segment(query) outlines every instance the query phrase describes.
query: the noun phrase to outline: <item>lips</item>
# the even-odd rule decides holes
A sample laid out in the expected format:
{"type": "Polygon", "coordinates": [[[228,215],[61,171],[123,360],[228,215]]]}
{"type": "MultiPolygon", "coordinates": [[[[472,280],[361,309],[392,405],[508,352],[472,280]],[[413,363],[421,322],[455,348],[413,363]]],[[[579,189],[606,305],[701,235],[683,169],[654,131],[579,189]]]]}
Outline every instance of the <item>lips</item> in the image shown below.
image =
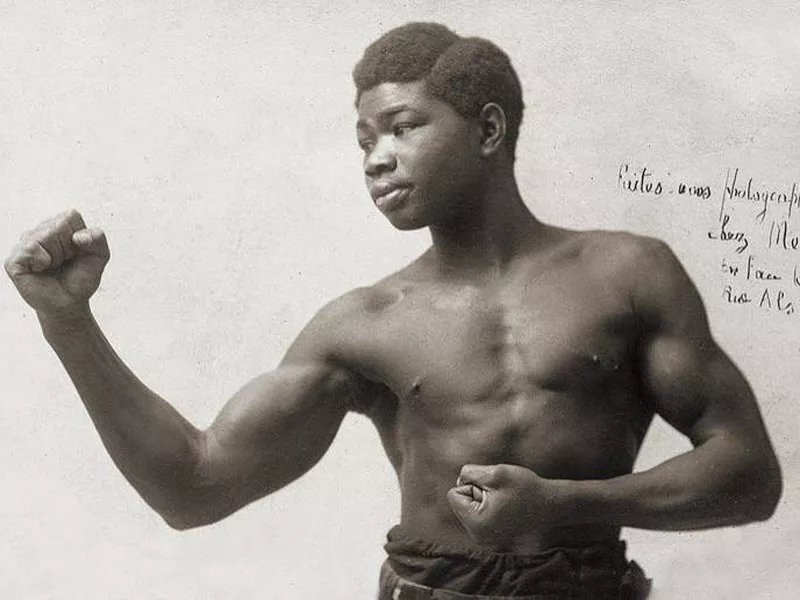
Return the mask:
{"type": "Polygon", "coordinates": [[[370,193],[376,205],[380,208],[387,208],[396,204],[407,196],[411,186],[407,184],[402,184],[394,182],[384,181],[375,183],[370,186],[370,193]]]}

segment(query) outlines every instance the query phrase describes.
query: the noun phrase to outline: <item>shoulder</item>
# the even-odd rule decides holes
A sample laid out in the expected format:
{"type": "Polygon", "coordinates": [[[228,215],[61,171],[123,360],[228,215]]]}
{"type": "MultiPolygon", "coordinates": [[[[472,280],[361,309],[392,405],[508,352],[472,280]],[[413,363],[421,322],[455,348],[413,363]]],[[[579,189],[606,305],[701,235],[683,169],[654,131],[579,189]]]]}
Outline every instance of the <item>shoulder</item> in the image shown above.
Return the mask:
{"type": "Polygon", "coordinates": [[[594,269],[607,265],[611,269],[618,267],[626,271],[645,262],[668,262],[671,251],[666,243],[658,239],[625,231],[607,230],[574,230],[549,226],[550,234],[553,240],[551,248],[554,257],[569,259],[579,258],[581,263],[594,269]]]}
{"type": "Polygon", "coordinates": [[[363,325],[364,321],[378,316],[383,313],[384,309],[398,301],[411,284],[409,279],[399,272],[368,286],[356,288],[338,297],[321,308],[317,313],[312,321],[315,326],[342,330],[354,325],[358,326],[363,325]]]}
{"type": "Polygon", "coordinates": [[[595,276],[602,277],[604,281],[609,282],[628,297],[634,311],[644,322],[653,324],[679,320],[691,322],[693,327],[705,326],[705,308],[695,286],[677,256],[666,242],[657,238],[620,231],[585,231],[577,235],[587,266],[595,276]]]}
{"type": "Polygon", "coordinates": [[[361,319],[369,312],[371,306],[376,303],[376,294],[371,287],[362,287],[351,290],[322,306],[310,320],[301,332],[297,341],[302,342],[308,341],[312,342],[321,349],[335,347],[346,332],[356,326],[361,319]]]}
{"type": "Polygon", "coordinates": [[[357,288],[340,296],[323,306],[305,326],[287,350],[279,368],[284,372],[303,373],[305,385],[334,392],[331,396],[346,398],[347,409],[365,413],[370,403],[369,399],[376,394],[377,386],[365,376],[354,357],[359,354],[352,349],[368,328],[364,321],[375,301],[376,294],[372,288],[357,288]]]}
{"type": "Polygon", "coordinates": [[[334,360],[350,345],[352,340],[361,338],[363,334],[385,310],[402,296],[403,289],[399,280],[391,277],[369,286],[358,287],[330,301],[317,311],[300,333],[290,349],[289,356],[314,356],[318,358],[334,360]]]}
{"type": "Polygon", "coordinates": [[[369,309],[370,305],[374,303],[376,294],[373,286],[367,287],[359,287],[349,291],[324,305],[315,315],[311,322],[320,325],[330,325],[357,318],[369,309]]]}
{"type": "Polygon", "coordinates": [[[372,286],[356,288],[338,297],[321,308],[300,333],[285,355],[282,365],[314,365],[318,372],[324,374],[325,384],[345,397],[348,410],[368,415],[381,398],[389,397],[390,392],[374,375],[365,359],[373,342],[375,320],[392,301],[392,290],[386,286],[377,284],[372,286]]]}
{"type": "Polygon", "coordinates": [[[350,322],[350,320],[368,318],[378,316],[383,313],[385,309],[399,300],[408,290],[425,281],[431,279],[431,266],[430,249],[409,264],[398,270],[369,285],[358,287],[342,295],[325,305],[317,314],[315,319],[324,322],[331,320],[350,322]]]}
{"type": "Polygon", "coordinates": [[[667,243],[657,238],[630,235],[625,243],[625,248],[620,251],[619,267],[626,280],[635,306],[641,315],[656,318],[666,315],[674,316],[681,313],[688,317],[698,316],[705,313],[699,293],[679,259],[667,243]]]}
{"type": "Polygon", "coordinates": [[[422,280],[429,269],[429,253],[428,251],[408,265],[396,272],[370,285],[355,288],[334,299],[319,309],[300,334],[293,348],[311,349],[316,354],[326,355],[343,346],[343,342],[356,338],[360,339],[364,331],[369,329],[376,319],[385,314],[387,309],[401,300],[407,291],[422,280]]]}
{"type": "Polygon", "coordinates": [[[607,262],[611,267],[620,267],[625,270],[646,265],[668,267],[676,260],[669,246],[662,240],[625,231],[597,230],[575,232],[576,243],[580,244],[583,252],[607,262]]]}
{"type": "Polygon", "coordinates": [[[668,285],[681,284],[686,277],[682,265],[668,244],[659,239],[622,231],[595,230],[575,232],[573,243],[580,247],[580,253],[588,267],[594,272],[630,289],[633,294],[640,290],[644,286],[663,284],[668,285]]]}
{"type": "Polygon", "coordinates": [[[702,299],[695,285],[673,250],[663,241],[653,238],[640,238],[635,248],[631,250],[631,258],[628,264],[629,271],[627,275],[634,308],[643,325],[651,334],[672,334],[704,339],[710,337],[709,325],[706,310],[702,299]]]}

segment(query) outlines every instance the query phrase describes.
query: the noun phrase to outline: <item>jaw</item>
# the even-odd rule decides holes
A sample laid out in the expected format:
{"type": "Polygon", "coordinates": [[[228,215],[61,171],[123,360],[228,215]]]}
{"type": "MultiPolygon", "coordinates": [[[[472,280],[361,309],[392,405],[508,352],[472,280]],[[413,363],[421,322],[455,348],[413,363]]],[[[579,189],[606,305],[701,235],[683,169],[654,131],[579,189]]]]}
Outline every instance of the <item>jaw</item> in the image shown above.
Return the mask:
{"type": "Polygon", "coordinates": [[[414,215],[404,214],[398,212],[394,213],[384,214],[385,217],[394,228],[401,231],[413,231],[428,227],[428,223],[414,215]]]}

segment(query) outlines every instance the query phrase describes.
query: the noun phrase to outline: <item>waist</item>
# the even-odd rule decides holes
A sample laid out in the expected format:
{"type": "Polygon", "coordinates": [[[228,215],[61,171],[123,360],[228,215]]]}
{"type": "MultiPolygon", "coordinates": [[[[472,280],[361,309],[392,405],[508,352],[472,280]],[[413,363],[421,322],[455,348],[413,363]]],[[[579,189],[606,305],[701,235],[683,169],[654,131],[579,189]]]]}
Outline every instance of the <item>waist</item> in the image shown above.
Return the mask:
{"type": "Polygon", "coordinates": [[[625,556],[626,544],[616,539],[589,545],[553,547],[541,552],[525,553],[498,552],[472,545],[445,544],[411,536],[399,525],[389,532],[385,548],[388,555],[385,570],[407,584],[472,596],[503,597],[567,597],[594,598],[617,597],[621,580],[629,567],[625,556]]]}
{"type": "Polygon", "coordinates": [[[503,561],[510,567],[524,566],[530,564],[538,564],[542,558],[548,558],[555,553],[564,552],[574,555],[585,553],[624,560],[626,543],[615,537],[577,541],[565,539],[560,543],[541,544],[538,548],[508,551],[483,547],[476,544],[465,534],[457,539],[442,539],[423,533],[418,532],[402,523],[389,530],[384,548],[391,559],[393,555],[411,555],[419,557],[449,557],[459,561],[503,561]]]}
{"type": "MultiPolygon", "coordinates": [[[[506,552],[512,552],[518,554],[528,554],[545,552],[554,547],[585,547],[597,544],[613,544],[619,540],[620,528],[603,525],[582,525],[580,526],[559,526],[525,531],[507,541],[503,548],[494,548],[506,552]]],[[[401,525],[395,528],[396,532],[401,532],[405,538],[422,538],[446,547],[468,550],[478,547],[455,516],[448,503],[441,506],[412,507],[411,511],[402,510],[401,525]]]]}

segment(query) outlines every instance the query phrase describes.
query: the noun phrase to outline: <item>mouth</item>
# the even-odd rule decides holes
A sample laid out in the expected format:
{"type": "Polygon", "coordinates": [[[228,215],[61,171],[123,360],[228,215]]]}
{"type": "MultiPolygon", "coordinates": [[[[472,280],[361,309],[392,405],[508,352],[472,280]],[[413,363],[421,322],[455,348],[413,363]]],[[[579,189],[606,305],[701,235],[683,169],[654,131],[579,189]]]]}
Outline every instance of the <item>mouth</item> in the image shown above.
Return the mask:
{"type": "Polygon", "coordinates": [[[370,191],[371,195],[377,207],[383,211],[389,210],[395,207],[408,197],[411,189],[410,185],[384,184],[375,184],[370,191]]]}

